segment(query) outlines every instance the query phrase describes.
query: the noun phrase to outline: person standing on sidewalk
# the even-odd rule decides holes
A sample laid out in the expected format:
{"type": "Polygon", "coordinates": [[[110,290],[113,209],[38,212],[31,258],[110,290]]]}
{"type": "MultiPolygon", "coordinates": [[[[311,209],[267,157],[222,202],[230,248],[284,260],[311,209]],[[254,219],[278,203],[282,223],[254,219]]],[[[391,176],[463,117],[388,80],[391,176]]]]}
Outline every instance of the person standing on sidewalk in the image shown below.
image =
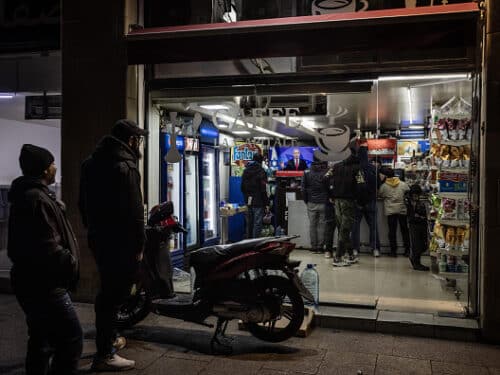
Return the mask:
{"type": "Polygon", "coordinates": [[[330,169],[326,176],[329,180],[330,199],[333,199],[335,206],[335,212],[338,231],[338,243],[336,255],[333,260],[333,265],[336,267],[348,266],[359,261],[353,253],[351,238],[351,234],[355,218],[357,185],[356,187],[356,177],[360,169],[359,159],[356,155],[356,144],[354,139],[351,143],[351,156],[341,162],[334,165],[333,169],[330,169]],[[348,253],[347,258],[343,259],[346,252],[348,253]]]}
{"type": "Polygon", "coordinates": [[[389,239],[391,251],[389,256],[397,257],[397,227],[399,223],[405,249],[405,255],[408,255],[410,250],[410,240],[407,222],[407,209],[405,203],[405,195],[409,190],[408,185],[395,176],[394,170],[390,168],[385,168],[383,173],[386,177],[385,182],[380,188],[379,193],[379,197],[384,199],[384,210],[388,220],[389,232],[389,239]]]}
{"type": "Polygon", "coordinates": [[[68,292],[76,286],[79,270],[77,243],[71,226],[65,215],[65,207],[47,187],[55,182],[56,168],[53,155],[46,149],[25,143],[22,147],[19,159],[23,175],[13,181],[8,196],[10,207],[8,242],[8,255],[13,264],[11,272],[11,280],[12,288],[21,307],[25,313],[29,336],[26,360],[26,375],[46,374],[61,375],[71,375],[77,373],[78,362],[82,353],[83,339],[82,329],[68,292]]]}
{"type": "Polygon", "coordinates": [[[143,199],[141,189],[141,179],[137,163],[141,157],[140,146],[147,133],[132,121],[123,119],[117,122],[113,127],[110,135],[104,137],[89,158],[82,164],[79,206],[84,224],[88,229],[88,242],[96,261],[101,283],[95,304],[96,322],[96,341],[97,351],[92,367],[94,371],[116,371],[133,369],[136,362],[121,357],[115,352],[126,345],[125,339],[117,335],[116,320],[119,309],[129,296],[141,261],[145,243],[143,199]]]}
{"type": "Polygon", "coordinates": [[[369,238],[371,250],[374,257],[380,257],[380,242],[377,225],[377,204],[378,176],[377,167],[369,163],[368,158],[368,146],[366,140],[361,140],[358,155],[361,170],[363,171],[366,179],[366,184],[368,191],[368,200],[365,204],[357,205],[355,212],[355,220],[352,232],[353,254],[357,256],[360,249],[360,227],[362,218],[364,217],[369,227],[369,238]]]}
{"type": "Polygon", "coordinates": [[[241,185],[241,190],[244,196],[245,202],[247,206],[246,221],[246,238],[257,238],[261,236],[264,214],[269,208],[269,199],[267,193],[267,175],[265,171],[262,167],[263,157],[260,153],[255,153],[253,156],[253,160],[247,164],[242,176],[241,185]]]}
{"type": "Polygon", "coordinates": [[[328,192],[328,182],[325,176],[328,169],[327,163],[314,158],[313,162],[310,169],[304,173],[301,184],[301,188],[304,202],[307,206],[309,221],[309,227],[311,250],[314,253],[322,253],[324,244],[326,205],[329,199],[328,192]]]}

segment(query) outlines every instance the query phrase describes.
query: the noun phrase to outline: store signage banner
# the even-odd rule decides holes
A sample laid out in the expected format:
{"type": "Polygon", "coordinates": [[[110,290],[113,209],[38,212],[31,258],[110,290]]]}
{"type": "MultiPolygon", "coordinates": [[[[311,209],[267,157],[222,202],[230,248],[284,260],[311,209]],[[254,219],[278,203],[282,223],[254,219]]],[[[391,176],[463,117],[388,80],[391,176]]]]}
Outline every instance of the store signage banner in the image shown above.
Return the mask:
{"type": "Polygon", "coordinates": [[[241,143],[243,144],[238,144],[231,149],[231,164],[235,166],[244,167],[248,162],[252,160],[255,153],[259,153],[262,154],[262,149],[257,144],[251,143],[241,143]]]}

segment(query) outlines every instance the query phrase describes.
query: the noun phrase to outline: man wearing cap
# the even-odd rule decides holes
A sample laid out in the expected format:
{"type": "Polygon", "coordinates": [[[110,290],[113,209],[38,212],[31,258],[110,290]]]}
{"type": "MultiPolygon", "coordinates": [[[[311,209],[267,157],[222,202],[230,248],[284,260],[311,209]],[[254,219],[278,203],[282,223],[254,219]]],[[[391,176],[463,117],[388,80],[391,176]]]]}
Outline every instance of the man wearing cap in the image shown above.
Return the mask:
{"type": "Polygon", "coordinates": [[[127,370],[135,368],[135,362],[119,356],[115,353],[126,345],[125,338],[117,336],[116,325],[116,317],[119,310],[130,294],[142,255],[145,241],[143,200],[141,189],[141,179],[137,162],[141,158],[140,145],[147,132],[132,121],[123,119],[116,122],[112,129],[111,134],[103,138],[89,158],[83,163],[81,173],[79,205],[84,225],[88,228],[88,242],[96,261],[101,283],[101,287],[95,301],[96,323],[96,339],[97,353],[93,362],[93,371],[106,371],[127,370]]]}
{"type": "Polygon", "coordinates": [[[46,149],[25,143],[22,147],[19,159],[23,175],[12,182],[8,197],[10,205],[8,244],[8,255],[12,262],[11,277],[12,288],[21,307],[25,313],[29,336],[26,360],[26,374],[48,374],[69,375],[77,373],[77,367],[82,351],[82,330],[71,300],[68,291],[75,287],[78,277],[78,248],[72,228],[65,215],[64,206],[47,187],[55,182],[56,170],[53,155],[46,149]]]}

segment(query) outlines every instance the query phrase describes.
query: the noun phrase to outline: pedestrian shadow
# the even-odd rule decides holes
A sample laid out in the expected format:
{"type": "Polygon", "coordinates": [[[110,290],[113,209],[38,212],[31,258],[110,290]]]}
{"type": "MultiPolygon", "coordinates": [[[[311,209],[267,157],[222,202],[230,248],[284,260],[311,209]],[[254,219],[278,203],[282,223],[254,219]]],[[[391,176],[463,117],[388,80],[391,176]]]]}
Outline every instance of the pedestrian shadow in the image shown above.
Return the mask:
{"type": "MultiPolygon", "coordinates": [[[[157,344],[174,351],[190,351],[208,355],[212,355],[210,344],[212,333],[204,330],[163,327],[137,326],[132,329],[124,331],[123,334],[128,338],[135,340],[157,344]]],[[[248,354],[295,354],[302,350],[297,348],[279,344],[270,344],[262,342],[250,336],[238,335],[233,334],[228,336],[232,339],[231,343],[233,350],[231,356],[244,356],[248,354]]]]}

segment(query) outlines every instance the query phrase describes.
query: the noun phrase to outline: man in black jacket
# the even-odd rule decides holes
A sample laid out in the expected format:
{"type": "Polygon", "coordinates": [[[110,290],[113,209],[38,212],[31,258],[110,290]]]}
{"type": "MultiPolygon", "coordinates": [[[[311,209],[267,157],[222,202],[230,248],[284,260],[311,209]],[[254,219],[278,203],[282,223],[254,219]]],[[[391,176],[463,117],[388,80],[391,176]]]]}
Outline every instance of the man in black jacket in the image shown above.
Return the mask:
{"type": "Polygon", "coordinates": [[[47,149],[27,144],[22,147],[19,159],[23,175],[12,182],[8,197],[11,206],[9,220],[8,255],[12,262],[11,281],[14,293],[26,316],[29,337],[26,361],[26,375],[39,374],[48,374],[67,375],[76,374],[78,362],[82,351],[82,329],[68,293],[76,284],[78,277],[78,247],[72,228],[65,215],[64,206],[47,187],[55,182],[56,169],[53,156],[47,149]]]}
{"type": "Polygon", "coordinates": [[[328,172],[330,191],[330,198],[334,200],[338,232],[338,243],[336,255],[333,261],[333,265],[337,267],[346,266],[357,262],[357,258],[354,256],[351,239],[351,233],[355,218],[357,185],[356,184],[356,176],[360,169],[359,159],[356,155],[356,151],[355,141],[351,142],[351,150],[352,154],[345,160],[334,165],[333,170],[328,172]],[[347,258],[343,260],[346,250],[348,254],[347,258]]]}
{"type": "Polygon", "coordinates": [[[315,159],[311,166],[310,170],[305,172],[302,181],[302,189],[303,199],[307,206],[309,221],[310,237],[311,251],[314,253],[322,253],[324,242],[326,205],[329,199],[328,192],[328,181],[325,176],[328,169],[327,163],[315,159]]]}
{"type": "Polygon", "coordinates": [[[284,170],[293,171],[303,171],[307,169],[307,163],[301,157],[300,150],[297,148],[293,150],[293,158],[289,160],[288,161],[284,169],[284,170]]]}
{"type": "Polygon", "coordinates": [[[268,210],[269,200],[267,193],[267,176],[265,171],[262,167],[263,156],[256,152],[253,156],[253,160],[248,163],[242,175],[241,188],[248,210],[246,216],[246,238],[257,238],[261,236],[262,228],[262,222],[264,215],[264,211],[268,210]]]}
{"type": "Polygon", "coordinates": [[[129,295],[141,260],[145,242],[144,225],[144,214],[140,175],[137,163],[141,156],[140,145],[147,132],[137,126],[134,122],[127,120],[119,120],[112,129],[111,135],[104,137],[91,155],[82,165],[79,204],[84,224],[88,229],[88,241],[95,258],[101,282],[101,288],[96,298],[95,306],[96,316],[96,337],[97,353],[93,363],[93,370],[127,370],[135,367],[135,362],[122,358],[116,354],[116,350],[125,346],[125,338],[117,336],[115,320],[119,309],[129,295]]]}

